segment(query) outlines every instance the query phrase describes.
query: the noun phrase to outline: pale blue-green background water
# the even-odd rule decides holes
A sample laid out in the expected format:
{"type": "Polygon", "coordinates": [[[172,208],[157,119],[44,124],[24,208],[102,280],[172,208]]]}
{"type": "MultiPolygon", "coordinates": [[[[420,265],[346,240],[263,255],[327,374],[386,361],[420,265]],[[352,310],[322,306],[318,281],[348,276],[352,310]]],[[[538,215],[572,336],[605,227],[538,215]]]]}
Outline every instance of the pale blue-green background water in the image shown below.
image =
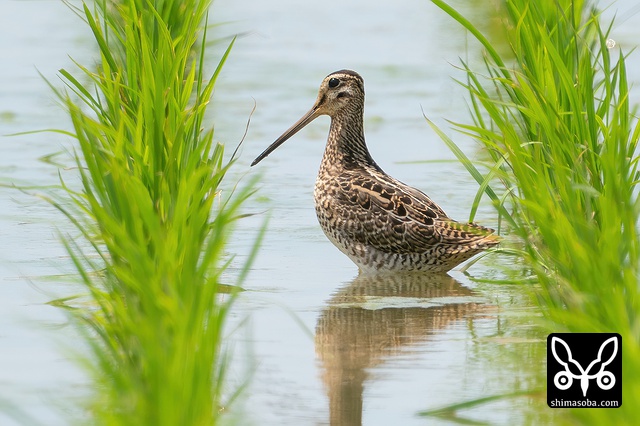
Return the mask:
{"type": "MultiPolygon", "coordinates": [[[[261,172],[260,198],[247,205],[247,212],[261,213],[240,222],[229,251],[238,253],[237,265],[246,256],[260,225],[270,211],[269,229],[259,256],[230,321],[229,333],[234,355],[231,385],[252,382],[236,412],[243,425],[326,425],[338,401],[349,406],[352,421],[361,409],[363,425],[438,423],[415,416],[420,410],[529,387],[543,367],[535,334],[519,320],[526,309],[526,290],[515,286],[477,285],[459,271],[451,274],[459,283],[355,283],[356,267],[325,238],[316,221],[311,193],[328,129],[328,118],[320,118],[255,168],[249,170],[250,161],[306,111],[314,101],[318,85],[325,75],[340,68],[353,68],[366,79],[366,131],[371,154],[388,173],[427,192],[454,218],[466,220],[477,186],[455,162],[411,163],[417,161],[454,159],[424,120],[422,112],[446,128],[444,119],[467,120],[464,92],[451,78],[463,76],[454,67],[460,57],[477,62],[477,48],[453,22],[428,1],[406,0],[380,5],[362,0],[321,2],[217,0],[212,11],[212,21],[225,23],[210,33],[215,39],[241,33],[217,86],[211,116],[216,128],[216,139],[234,148],[242,137],[251,109],[257,105],[232,179],[261,172]]],[[[7,411],[17,407],[45,425],[63,425],[83,414],[75,407],[87,393],[88,379],[72,358],[83,349],[61,311],[45,302],[80,291],[73,283],[69,261],[58,239],[58,232],[74,232],[48,204],[14,190],[0,188],[0,424],[17,424],[7,411]]],[[[55,70],[73,67],[70,57],[89,65],[96,57],[90,34],[83,22],[58,0],[26,1],[1,0],[0,13],[0,181],[45,185],[57,183],[57,170],[38,159],[71,146],[63,137],[48,132],[9,138],[6,134],[70,125],[38,71],[59,86],[55,70]]],[[[530,407],[525,399],[511,399],[464,412],[465,417],[497,424],[519,424],[545,403],[530,407]]],[[[617,1],[608,13],[620,12],[612,36],[627,52],[637,44],[640,15],[633,0],[617,1]]],[[[455,6],[494,35],[500,20],[485,2],[456,2],[455,6]]],[[[500,258],[489,258],[470,269],[473,276],[493,276],[500,258]]],[[[497,225],[491,208],[484,208],[476,219],[489,227],[497,225]]],[[[471,157],[477,156],[473,142],[449,131],[471,157]]],[[[630,79],[637,83],[640,63],[634,52],[628,65],[630,79]]]]}

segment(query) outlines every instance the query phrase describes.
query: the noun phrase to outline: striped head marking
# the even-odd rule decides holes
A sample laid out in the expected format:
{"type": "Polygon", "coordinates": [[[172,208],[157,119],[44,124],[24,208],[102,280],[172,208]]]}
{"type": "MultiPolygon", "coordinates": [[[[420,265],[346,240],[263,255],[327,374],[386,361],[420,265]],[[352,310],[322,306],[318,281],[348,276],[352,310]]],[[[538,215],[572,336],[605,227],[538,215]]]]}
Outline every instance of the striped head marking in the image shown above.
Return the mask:
{"type": "Polygon", "coordinates": [[[326,115],[333,116],[346,106],[364,102],[364,82],[361,76],[356,72],[349,70],[341,70],[329,74],[323,81],[320,87],[318,97],[314,108],[318,111],[318,115],[326,115]]]}

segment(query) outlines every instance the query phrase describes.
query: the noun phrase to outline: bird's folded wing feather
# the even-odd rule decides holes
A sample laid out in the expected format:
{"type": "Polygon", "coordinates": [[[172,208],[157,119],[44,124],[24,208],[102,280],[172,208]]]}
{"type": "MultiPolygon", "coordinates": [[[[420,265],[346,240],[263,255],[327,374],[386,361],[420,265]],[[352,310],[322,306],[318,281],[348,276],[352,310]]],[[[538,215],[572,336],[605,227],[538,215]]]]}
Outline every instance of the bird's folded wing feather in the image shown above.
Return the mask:
{"type": "Polygon", "coordinates": [[[489,238],[486,245],[493,245],[490,235],[494,230],[471,223],[461,223],[448,218],[445,212],[424,193],[387,176],[378,175],[373,179],[369,177],[355,176],[340,182],[341,190],[334,194],[336,200],[335,211],[350,224],[344,229],[359,242],[386,252],[403,253],[412,253],[426,251],[437,245],[461,246],[489,238]]]}

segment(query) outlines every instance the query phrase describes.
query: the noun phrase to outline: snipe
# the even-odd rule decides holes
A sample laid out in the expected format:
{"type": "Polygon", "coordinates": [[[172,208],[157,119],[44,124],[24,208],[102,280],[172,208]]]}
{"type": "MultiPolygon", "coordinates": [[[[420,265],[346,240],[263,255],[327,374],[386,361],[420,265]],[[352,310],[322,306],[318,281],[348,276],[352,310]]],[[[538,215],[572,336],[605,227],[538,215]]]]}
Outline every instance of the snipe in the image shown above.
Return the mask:
{"type": "Polygon", "coordinates": [[[317,216],[325,235],[365,273],[384,271],[424,271],[445,272],[478,253],[499,243],[499,238],[492,234],[494,230],[472,223],[460,223],[449,218],[442,209],[424,193],[389,176],[373,160],[366,146],[363,125],[364,101],[364,82],[359,74],[350,70],[341,70],[328,75],[321,84],[316,102],[308,112],[253,161],[252,166],[258,163],[284,142],[320,115],[330,115],[331,123],[327,144],[316,181],[314,195],[317,216]]]}

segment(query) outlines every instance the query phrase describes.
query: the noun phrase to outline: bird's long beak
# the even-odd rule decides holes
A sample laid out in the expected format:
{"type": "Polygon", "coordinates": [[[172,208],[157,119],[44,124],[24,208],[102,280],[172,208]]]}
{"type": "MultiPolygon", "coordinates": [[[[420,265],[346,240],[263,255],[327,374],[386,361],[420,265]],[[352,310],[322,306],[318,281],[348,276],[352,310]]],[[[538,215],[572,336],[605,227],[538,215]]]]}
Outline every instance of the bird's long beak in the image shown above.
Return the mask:
{"type": "Polygon", "coordinates": [[[313,108],[304,115],[278,138],[263,152],[251,163],[251,167],[258,163],[291,137],[316,118],[321,115],[319,103],[316,103],[313,108]]]}

